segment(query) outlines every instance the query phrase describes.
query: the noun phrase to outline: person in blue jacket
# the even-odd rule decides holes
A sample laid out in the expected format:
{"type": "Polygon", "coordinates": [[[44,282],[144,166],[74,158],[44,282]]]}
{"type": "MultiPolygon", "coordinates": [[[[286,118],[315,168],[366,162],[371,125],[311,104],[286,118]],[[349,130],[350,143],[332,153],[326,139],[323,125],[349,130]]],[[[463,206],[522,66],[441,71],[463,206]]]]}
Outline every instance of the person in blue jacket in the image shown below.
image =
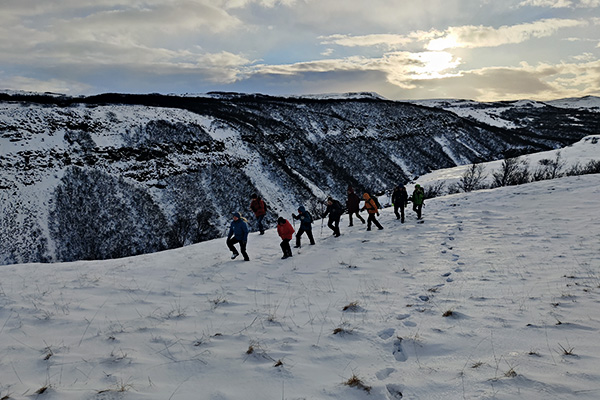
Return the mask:
{"type": "Polygon", "coordinates": [[[227,246],[232,252],[231,260],[239,256],[238,250],[233,246],[238,243],[240,244],[240,251],[243,256],[245,261],[249,261],[249,257],[246,251],[246,247],[248,236],[249,231],[248,226],[246,222],[241,216],[239,212],[233,212],[233,220],[231,223],[227,239],[227,246]]]}
{"type": "Polygon", "coordinates": [[[300,220],[300,228],[296,235],[296,244],[295,248],[301,248],[301,238],[302,234],[306,232],[309,239],[311,245],[315,244],[314,238],[312,232],[312,225],[313,221],[312,217],[308,211],[307,212],[304,206],[299,206],[298,211],[299,215],[291,214],[294,219],[300,220]]]}

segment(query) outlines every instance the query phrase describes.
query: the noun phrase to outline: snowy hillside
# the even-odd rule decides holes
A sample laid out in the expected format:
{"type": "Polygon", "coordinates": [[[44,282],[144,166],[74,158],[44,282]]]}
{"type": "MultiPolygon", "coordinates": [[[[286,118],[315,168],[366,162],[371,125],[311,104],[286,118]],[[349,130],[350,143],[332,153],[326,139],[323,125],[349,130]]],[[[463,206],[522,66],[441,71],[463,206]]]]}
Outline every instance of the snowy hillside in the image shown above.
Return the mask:
{"type": "MultiPolygon", "coordinates": [[[[174,248],[223,236],[231,211],[241,211],[246,215],[251,194],[258,193],[270,204],[266,223],[273,224],[277,214],[294,212],[297,201],[320,205],[328,194],[342,199],[349,184],[359,190],[382,191],[434,170],[563,147],[598,131],[600,113],[552,107],[530,107],[529,102],[510,103],[502,114],[503,121],[511,118],[520,129],[507,129],[467,119],[452,112],[400,102],[387,101],[369,92],[316,98],[290,98],[218,92],[199,97],[181,96],[107,94],[75,98],[53,94],[0,93],[0,236],[0,264],[118,258],[174,248]]],[[[488,106],[471,104],[472,110],[488,106]]]]}
{"type": "MultiPolygon", "coordinates": [[[[596,161],[600,160],[600,135],[591,135],[572,145],[559,149],[550,151],[535,153],[522,157],[523,161],[530,166],[531,170],[535,169],[541,160],[554,160],[559,157],[563,164],[562,173],[577,165],[584,165],[592,161],[596,161]]],[[[443,182],[446,188],[454,183],[458,182],[471,165],[464,165],[456,167],[438,170],[432,172],[421,177],[415,182],[425,186],[437,184],[443,182]]],[[[485,177],[484,182],[489,185],[492,181],[493,173],[500,170],[503,160],[481,163],[485,177]]]]}
{"type": "Polygon", "coordinates": [[[600,395],[600,319],[597,311],[600,300],[600,216],[598,210],[600,175],[595,174],[429,199],[424,209],[425,223],[417,224],[412,210],[402,225],[388,208],[380,214],[384,230],[367,232],[362,224],[347,227],[347,217],[342,218],[342,236],[334,239],[327,227],[314,226],[316,246],[304,246],[290,259],[282,260],[276,233],[269,229],[264,236],[251,233],[248,245],[251,261],[230,260],[223,238],[173,250],[117,260],[0,266],[0,399],[232,399],[517,399],[597,399],[600,395]]]}
{"type": "Polygon", "coordinates": [[[581,98],[572,98],[549,101],[546,103],[556,107],[569,108],[584,109],[596,112],[600,112],[600,97],[594,96],[588,96],[581,98]]]}
{"type": "Polygon", "coordinates": [[[450,111],[462,117],[496,127],[508,129],[543,129],[544,125],[551,130],[560,126],[562,117],[574,124],[579,123],[579,116],[572,114],[571,110],[578,110],[586,113],[600,111],[600,98],[591,96],[543,102],[527,100],[494,102],[478,102],[470,100],[440,99],[410,101],[413,104],[450,111]],[[540,118],[540,114],[549,116],[546,118],[540,118]]]}

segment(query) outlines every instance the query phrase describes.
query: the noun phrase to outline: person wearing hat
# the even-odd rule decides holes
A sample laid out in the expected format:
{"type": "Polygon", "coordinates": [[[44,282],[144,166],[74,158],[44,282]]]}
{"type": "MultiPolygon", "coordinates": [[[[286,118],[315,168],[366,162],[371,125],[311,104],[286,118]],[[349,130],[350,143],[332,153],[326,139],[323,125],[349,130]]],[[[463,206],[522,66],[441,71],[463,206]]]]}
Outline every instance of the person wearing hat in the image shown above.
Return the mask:
{"type": "Polygon", "coordinates": [[[292,217],[295,219],[300,220],[300,226],[299,230],[296,235],[296,243],[295,248],[301,248],[301,236],[306,232],[311,245],[315,245],[315,241],[312,232],[312,224],[313,222],[312,217],[308,211],[307,212],[304,206],[300,206],[298,209],[298,215],[292,214],[292,217]]]}
{"type": "Polygon", "coordinates": [[[392,196],[392,201],[394,208],[394,212],[397,218],[401,220],[401,224],[405,222],[405,210],[404,210],[408,203],[408,194],[406,189],[402,183],[394,188],[392,196]],[[400,210],[400,213],[397,211],[400,210]]]}
{"type": "Polygon", "coordinates": [[[349,227],[353,226],[353,214],[365,225],[365,220],[361,217],[359,213],[360,209],[360,199],[352,187],[353,186],[348,186],[347,192],[348,198],[347,196],[346,207],[348,211],[349,219],[349,227]]]}
{"type": "Polygon", "coordinates": [[[252,194],[251,198],[252,198],[250,205],[250,209],[252,210],[255,215],[257,222],[257,227],[261,235],[263,235],[265,230],[262,222],[265,217],[266,213],[266,205],[262,198],[256,194],[252,194]]]}
{"type": "Polygon", "coordinates": [[[329,214],[328,224],[327,226],[332,230],[335,237],[341,236],[339,226],[340,218],[344,211],[339,201],[336,200],[331,197],[327,198],[327,207],[325,212],[322,216],[323,219],[329,214]]]}
{"type": "Polygon", "coordinates": [[[417,219],[421,220],[422,209],[424,202],[424,189],[418,184],[416,184],[413,193],[411,197],[413,204],[413,209],[417,214],[417,219]]]}
{"type": "Polygon", "coordinates": [[[231,223],[227,239],[227,244],[228,248],[232,251],[231,259],[234,259],[240,255],[234,245],[238,243],[240,244],[240,250],[243,257],[245,261],[249,261],[249,257],[246,251],[247,242],[249,229],[247,224],[244,218],[242,218],[240,213],[234,211],[233,216],[233,220],[231,223]]]}
{"type": "Polygon", "coordinates": [[[281,237],[282,241],[280,244],[280,246],[283,252],[283,255],[282,259],[287,259],[288,257],[292,257],[292,251],[290,247],[290,242],[293,237],[295,231],[289,221],[282,217],[279,217],[277,221],[278,222],[277,229],[278,235],[281,237]]]}
{"type": "Polygon", "coordinates": [[[368,193],[365,192],[363,195],[363,198],[365,202],[362,210],[367,210],[368,214],[367,225],[367,231],[371,231],[371,224],[375,224],[378,228],[380,230],[384,229],[378,221],[374,215],[379,215],[379,211],[375,202],[368,193]]]}

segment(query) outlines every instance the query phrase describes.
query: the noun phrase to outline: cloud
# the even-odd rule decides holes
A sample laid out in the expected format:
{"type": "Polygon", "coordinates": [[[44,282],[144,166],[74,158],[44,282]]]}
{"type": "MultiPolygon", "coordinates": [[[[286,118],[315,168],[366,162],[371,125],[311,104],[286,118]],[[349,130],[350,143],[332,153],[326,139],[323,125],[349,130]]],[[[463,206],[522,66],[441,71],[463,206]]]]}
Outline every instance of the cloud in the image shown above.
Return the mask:
{"type": "Polygon", "coordinates": [[[463,48],[496,47],[502,45],[520,43],[528,40],[532,38],[538,38],[550,36],[560,29],[587,25],[586,21],[567,19],[545,19],[531,23],[495,28],[487,26],[470,26],[452,27],[448,28],[442,37],[431,40],[426,47],[429,50],[442,50],[452,48],[463,48]]]}
{"type": "Polygon", "coordinates": [[[555,8],[567,8],[572,7],[573,3],[571,0],[525,0],[518,5],[521,6],[545,7],[555,8]]]}
{"type": "Polygon", "coordinates": [[[47,80],[43,80],[19,76],[14,76],[7,78],[0,75],[0,87],[11,90],[19,90],[35,92],[49,92],[67,94],[71,93],[78,94],[86,91],[91,88],[87,85],[73,81],[53,78],[47,80]]]}
{"type": "Polygon", "coordinates": [[[527,6],[538,7],[561,8],[594,8],[600,6],[600,0],[525,0],[518,5],[521,7],[527,6]]]}
{"type": "Polygon", "coordinates": [[[260,82],[265,87],[283,87],[287,84],[291,86],[296,85],[318,91],[320,85],[315,82],[327,83],[329,92],[334,87],[348,91],[358,90],[375,91],[388,98],[404,99],[450,97],[469,98],[480,101],[511,100],[522,98],[545,100],[584,95],[600,95],[600,62],[588,54],[583,54],[579,63],[564,63],[552,64],[540,63],[535,66],[525,63],[512,67],[493,67],[459,70],[461,60],[448,53],[442,52],[393,52],[379,58],[353,57],[331,60],[307,62],[276,66],[268,65],[257,65],[253,71],[248,73],[247,81],[260,82]]]}
{"type": "MultiPolygon", "coordinates": [[[[392,49],[400,48],[414,42],[421,37],[419,34],[415,33],[410,35],[382,34],[376,34],[357,36],[343,35],[339,34],[320,37],[322,44],[333,44],[346,47],[362,47],[381,46],[392,49]]],[[[430,38],[433,34],[429,34],[430,38]]]]}
{"type": "Polygon", "coordinates": [[[389,34],[376,34],[356,36],[338,34],[320,37],[322,44],[335,45],[346,47],[381,47],[389,49],[400,49],[414,43],[424,43],[424,48],[433,51],[438,51],[455,48],[466,48],[495,47],[507,44],[521,43],[533,38],[539,38],[551,36],[560,29],[569,28],[587,25],[587,21],[570,19],[542,19],[534,22],[496,28],[489,26],[459,26],[449,27],[443,31],[432,29],[428,31],[415,31],[405,35],[389,34]]]}
{"type": "Polygon", "coordinates": [[[415,80],[430,79],[445,76],[460,64],[461,60],[445,52],[421,52],[417,53],[405,52],[392,52],[378,58],[370,58],[357,56],[340,59],[321,60],[283,65],[258,65],[254,67],[254,73],[259,74],[279,75],[286,76],[308,73],[336,73],[352,71],[378,71],[386,76],[387,81],[402,87],[407,86],[407,82],[415,80]]]}
{"type": "Polygon", "coordinates": [[[555,65],[541,64],[534,66],[525,63],[516,67],[489,67],[464,71],[457,75],[434,79],[413,82],[414,86],[409,92],[405,91],[401,94],[406,98],[428,98],[437,97],[460,98],[468,98],[479,101],[490,101],[524,99],[530,99],[542,101],[568,97],[591,95],[600,95],[600,60],[586,63],[559,64],[555,65]]]}

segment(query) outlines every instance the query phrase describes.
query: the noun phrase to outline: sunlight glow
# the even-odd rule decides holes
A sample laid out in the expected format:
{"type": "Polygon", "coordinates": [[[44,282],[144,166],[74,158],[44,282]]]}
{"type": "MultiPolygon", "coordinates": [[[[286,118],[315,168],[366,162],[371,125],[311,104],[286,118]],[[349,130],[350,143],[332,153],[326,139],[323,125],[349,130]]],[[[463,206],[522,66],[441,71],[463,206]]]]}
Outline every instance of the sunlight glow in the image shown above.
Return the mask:
{"type": "Polygon", "coordinates": [[[457,38],[453,35],[449,35],[444,37],[436,39],[431,40],[426,47],[428,50],[435,51],[439,51],[451,48],[461,47],[458,42],[457,38]]]}
{"type": "Polygon", "coordinates": [[[413,73],[416,75],[412,78],[419,79],[432,79],[450,76],[450,74],[443,72],[456,68],[461,62],[460,58],[456,58],[451,54],[447,52],[426,52],[422,53],[414,54],[414,59],[418,61],[419,65],[413,67],[413,73]]]}

